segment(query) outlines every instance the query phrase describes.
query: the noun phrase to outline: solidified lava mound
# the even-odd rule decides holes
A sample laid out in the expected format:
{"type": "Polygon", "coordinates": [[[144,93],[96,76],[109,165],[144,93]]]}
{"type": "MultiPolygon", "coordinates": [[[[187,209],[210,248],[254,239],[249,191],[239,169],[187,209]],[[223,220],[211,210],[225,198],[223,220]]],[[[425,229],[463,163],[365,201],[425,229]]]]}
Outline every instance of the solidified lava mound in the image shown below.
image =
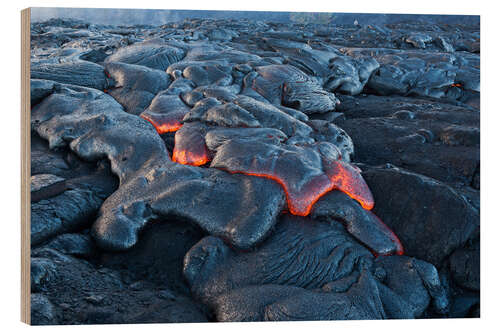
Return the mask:
{"type": "Polygon", "coordinates": [[[36,324],[365,319],[458,317],[479,316],[479,27],[444,24],[329,25],[280,23],[240,20],[193,19],[161,26],[106,26],[56,19],[32,25],[31,104],[32,156],[31,257],[32,321],[36,324]]]}

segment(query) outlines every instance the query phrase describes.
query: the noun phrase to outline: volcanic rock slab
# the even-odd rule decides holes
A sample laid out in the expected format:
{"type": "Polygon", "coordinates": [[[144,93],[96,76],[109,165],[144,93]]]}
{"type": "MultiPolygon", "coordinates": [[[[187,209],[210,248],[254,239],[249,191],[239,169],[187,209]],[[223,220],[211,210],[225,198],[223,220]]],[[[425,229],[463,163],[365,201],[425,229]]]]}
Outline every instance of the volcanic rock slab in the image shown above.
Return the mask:
{"type": "Polygon", "coordinates": [[[322,320],[345,320],[382,319],[386,317],[376,284],[369,273],[364,273],[357,282],[344,292],[330,293],[287,286],[274,285],[252,286],[240,289],[217,297],[214,304],[217,321],[299,321],[322,320]]]}
{"type": "Polygon", "coordinates": [[[115,98],[124,108],[129,113],[137,115],[144,111],[150,104],[153,99],[158,92],[167,88],[171,82],[167,74],[161,71],[148,68],[143,66],[120,63],[115,63],[107,62],[105,66],[106,71],[110,77],[114,80],[114,87],[109,89],[109,94],[115,98]]]}
{"type": "Polygon", "coordinates": [[[30,71],[32,79],[52,80],[60,83],[71,84],[88,87],[101,90],[107,89],[109,85],[108,80],[106,76],[104,67],[94,63],[86,61],[78,61],[76,62],[70,62],[54,64],[41,64],[33,66],[30,71]]]}
{"type": "Polygon", "coordinates": [[[352,318],[411,318],[422,313],[432,298],[438,298],[442,304],[447,305],[437,272],[432,265],[419,261],[408,271],[402,268],[408,266],[406,262],[416,262],[406,257],[392,264],[381,257],[374,266],[372,254],[352,238],[340,224],[332,224],[291,216],[283,216],[272,235],[252,253],[232,250],[219,239],[211,236],[204,238],[187,253],[184,262],[184,273],[194,294],[215,310],[218,320],[229,321],[252,320],[318,320],[352,318]],[[392,280],[404,280],[406,284],[398,284],[392,280]],[[394,304],[398,304],[398,308],[390,308],[394,304]],[[387,303],[388,314],[384,311],[387,303]],[[357,303],[361,297],[365,301],[357,303]],[[381,287],[384,293],[378,293],[381,287]],[[351,304],[351,308],[344,305],[351,304]]]}
{"type": "Polygon", "coordinates": [[[364,209],[347,195],[339,191],[333,191],[320,198],[313,208],[310,215],[314,219],[325,219],[332,222],[338,221],[346,225],[346,228],[351,235],[374,251],[377,255],[388,255],[394,253],[402,255],[404,251],[403,246],[396,235],[374,214],[371,211],[364,209]]]}
{"type": "Polygon", "coordinates": [[[480,160],[479,141],[479,131],[480,115],[477,110],[468,106],[421,98],[398,97],[398,96],[385,97],[368,95],[364,97],[351,98],[342,96],[342,103],[339,108],[345,115],[347,119],[339,124],[349,135],[353,142],[356,149],[354,157],[357,161],[371,165],[378,165],[389,163],[438,180],[443,182],[471,184],[478,168],[480,160]]]}
{"type": "Polygon", "coordinates": [[[394,167],[374,167],[366,170],[363,174],[373,193],[377,203],[373,211],[401,238],[407,254],[417,257],[439,266],[444,258],[479,232],[479,212],[467,199],[449,186],[427,177],[394,167]],[[412,191],[408,192],[409,187],[412,191]]]}
{"type": "Polygon", "coordinates": [[[32,314],[32,324],[39,325],[57,322],[62,324],[117,323],[137,323],[160,322],[167,320],[171,322],[200,322],[207,321],[206,315],[195,303],[186,297],[175,292],[170,292],[169,296],[165,296],[168,289],[160,292],[149,287],[139,288],[122,280],[118,271],[94,266],[87,261],[63,254],[47,246],[35,249],[31,263],[32,285],[34,292],[32,298],[34,310],[32,314]]]}
{"type": "Polygon", "coordinates": [[[269,237],[256,251],[251,252],[233,251],[218,238],[209,236],[203,239],[186,254],[184,265],[184,273],[190,284],[192,292],[203,299],[207,299],[229,290],[251,285],[271,284],[290,285],[298,287],[319,288],[328,282],[348,276],[362,260],[363,257],[372,258],[371,253],[365,248],[352,239],[340,224],[319,223],[302,217],[284,216],[276,226],[276,230],[269,237]]]}
{"type": "MultiPolygon", "coordinates": [[[[271,228],[283,206],[281,190],[263,190],[259,187],[270,182],[266,180],[248,180],[243,191],[233,181],[244,177],[234,177],[210,170],[194,170],[172,166],[164,146],[152,134],[145,123],[138,118],[127,115],[120,106],[106,95],[82,88],[61,86],[34,109],[32,120],[35,128],[41,136],[48,139],[51,147],[63,147],[68,140],[72,149],[84,159],[93,160],[107,156],[111,163],[112,170],[121,180],[121,189],[127,189],[128,193],[117,191],[101,208],[100,216],[94,226],[94,232],[101,246],[112,249],[124,249],[136,244],[138,232],[157,214],[161,216],[172,214],[190,219],[212,234],[221,236],[238,247],[247,248],[261,240],[271,228]],[[179,194],[169,186],[176,177],[180,177],[176,190],[191,197],[196,193],[200,198],[211,197],[220,197],[224,204],[218,204],[211,214],[196,212],[189,200],[173,202],[171,193],[179,194]],[[247,205],[253,213],[241,218],[242,204],[247,205]],[[252,192],[257,193],[268,193],[268,199],[261,201],[252,192]],[[214,187],[211,177],[225,185],[214,187]],[[133,147],[126,143],[134,139],[133,147]],[[234,185],[233,196],[229,190],[234,185]],[[232,199],[223,200],[227,194],[232,199]],[[135,199],[130,197],[130,193],[134,193],[135,199]],[[183,182],[181,174],[187,177],[183,182]]],[[[338,160],[341,156],[335,146],[327,143],[317,144],[310,148],[297,146],[279,147],[256,142],[248,146],[238,148],[243,142],[231,140],[218,147],[211,166],[234,172],[239,172],[279,179],[287,194],[288,208],[292,213],[306,215],[317,198],[333,188],[339,188],[357,200],[366,208],[374,206],[371,194],[357,170],[348,164],[338,160]],[[254,156],[262,155],[264,164],[248,164],[242,153],[248,154],[247,149],[256,149],[254,156]],[[290,165],[298,171],[295,180],[279,173],[289,169],[290,165]],[[259,151],[267,151],[276,158],[277,168],[270,167],[275,164],[259,151]],[[312,162],[316,169],[306,166],[306,161],[312,162]]],[[[162,99],[174,100],[180,108],[188,109],[179,98],[173,95],[159,95],[153,100],[151,108],[159,104],[171,109],[173,103],[159,102],[162,99]]],[[[189,153],[181,148],[174,150],[174,160],[188,162],[189,153]]],[[[208,117],[207,121],[218,119],[208,117]]],[[[200,204],[197,208],[206,209],[200,204]]],[[[223,122],[226,126],[233,123],[223,122]]]]}
{"type": "Polygon", "coordinates": [[[268,66],[257,67],[257,71],[258,75],[251,81],[251,87],[273,104],[288,106],[295,108],[307,114],[314,113],[322,113],[334,110],[337,102],[337,100],[334,95],[323,90],[320,84],[310,78],[300,70],[288,65],[270,65],[268,66]]]}
{"type": "Polygon", "coordinates": [[[199,168],[178,164],[167,168],[158,166],[129,181],[118,189],[101,207],[100,216],[94,225],[93,229],[99,245],[108,249],[123,250],[131,247],[137,242],[139,232],[149,221],[162,216],[178,216],[193,222],[209,233],[220,237],[240,248],[250,248],[265,237],[276,221],[277,216],[285,208],[285,196],[279,185],[270,180],[241,175],[236,177],[219,170],[199,168]],[[264,201],[260,193],[267,193],[264,201]]]}
{"type": "Polygon", "coordinates": [[[275,107],[267,103],[264,103],[247,96],[241,95],[234,100],[234,103],[251,113],[259,122],[264,127],[279,129],[289,137],[298,136],[307,136],[313,131],[303,121],[307,120],[307,117],[303,119],[297,119],[282,110],[275,107]]]}
{"type": "Polygon", "coordinates": [[[121,62],[125,63],[145,66],[154,69],[165,71],[169,66],[169,65],[182,59],[185,55],[185,51],[181,49],[165,44],[161,44],[154,42],[137,43],[120,49],[115,53],[105,59],[105,62],[121,62]]]}
{"type": "Polygon", "coordinates": [[[355,59],[348,57],[336,57],[330,61],[329,66],[332,73],[330,73],[325,83],[325,88],[331,91],[338,91],[339,93],[351,95],[358,95],[363,91],[364,87],[370,78],[373,72],[377,70],[380,66],[376,60],[370,57],[355,59]]]}

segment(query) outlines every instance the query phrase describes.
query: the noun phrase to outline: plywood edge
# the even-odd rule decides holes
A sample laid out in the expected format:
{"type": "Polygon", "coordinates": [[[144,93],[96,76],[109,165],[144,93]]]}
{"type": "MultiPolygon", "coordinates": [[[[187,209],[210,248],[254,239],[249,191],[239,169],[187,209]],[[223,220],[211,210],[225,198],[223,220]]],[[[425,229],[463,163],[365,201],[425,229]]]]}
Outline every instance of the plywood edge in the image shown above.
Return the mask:
{"type": "Polygon", "coordinates": [[[30,219],[31,212],[30,197],[31,162],[30,141],[31,134],[30,117],[31,110],[30,101],[30,33],[31,9],[28,8],[21,11],[21,321],[27,324],[31,324],[30,297],[31,293],[30,286],[30,219]]]}

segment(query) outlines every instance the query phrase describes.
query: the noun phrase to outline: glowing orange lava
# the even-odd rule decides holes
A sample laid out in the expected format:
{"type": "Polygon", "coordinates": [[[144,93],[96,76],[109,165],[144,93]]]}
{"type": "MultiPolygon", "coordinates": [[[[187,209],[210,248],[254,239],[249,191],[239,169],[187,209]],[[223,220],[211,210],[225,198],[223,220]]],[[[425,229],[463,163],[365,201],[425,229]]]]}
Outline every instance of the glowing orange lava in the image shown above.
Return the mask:
{"type": "MultiPolygon", "coordinates": [[[[323,172],[302,179],[302,175],[298,178],[294,177],[294,172],[302,169],[293,170],[288,163],[281,164],[273,161],[268,164],[252,164],[241,169],[246,170],[230,169],[223,167],[217,168],[233,174],[241,174],[270,179],[281,185],[285,193],[289,213],[294,215],[303,216],[309,215],[314,204],[325,194],[333,190],[340,190],[356,201],[366,210],[371,210],[374,206],[374,200],[372,194],[362,176],[359,168],[341,160],[322,160],[322,166],[323,172]]],[[[201,166],[211,161],[211,156],[206,145],[204,133],[191,123],[187,124],[176,132],[172,161],[180,164],[196,166],[201,166]]],[[[395,245],[395,253],[400,256],[404,253],[403,246],[398,238],[391,229],[375,216],[380,227],[384,229],[395,245]]],[[[390,255],[394,252],[388,253],[378,253],[372,250],[373,256],[390,255]]]]}
{"type": "Polygon", "coordinates": [[[178,119],[169,119],[165,117],[161,117],[150,114],[143,112],[140,117],[150,122],[155,128],[159,134],[162,134],[170,132],[174,132],[180,129],[182,125],[178,119]]]}
{"type": "Polygon", "coordinates": [[[455,87],[462,87],[462,84],[458,83],[454,83],[450,86],[455,87]]]}
{"type": "Polygon", "coordinates": [[[177,150],[174,146],[174,149],[172,157],[172,161],[178,163],[182,164],[186,164],[196,166],[200,166],[205,164],[210,161],[207,155],[198,155],[186,150],[177,150]]]}
{"type": "Polygon", "coordinates": [[[206,146],[204,136],[195,129],[194,130],[188,125],[176,132],[175,137],[174,149],[172,156],[172,161],[177,163],[195,166],[200,166],[205,164],[210,161],[208,150],[206,146]]]}
{"type": "Polygon", "coordinates": [[[372,194],[357,168],[356,168],[345,162],[341,161],[335,161],[326,168],[326,171],[332,183],[334,189],[338,189],[345,193],[360,203],[363,208],[370,211],[374,206],[374,200],[372,194]]]}

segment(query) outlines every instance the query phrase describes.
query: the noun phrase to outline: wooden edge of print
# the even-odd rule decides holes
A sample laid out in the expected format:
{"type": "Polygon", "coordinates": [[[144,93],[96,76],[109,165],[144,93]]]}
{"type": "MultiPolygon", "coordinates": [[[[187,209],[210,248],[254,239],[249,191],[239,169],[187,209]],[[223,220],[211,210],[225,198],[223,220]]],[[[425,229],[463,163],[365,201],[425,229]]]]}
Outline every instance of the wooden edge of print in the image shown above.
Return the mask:
{"type": "Polygon", "coordinates": [[[31,213],[30,208],[30,171],[31,167],[30,152],[30,66],[30,31],[31,9],[28,8],[21,11],[21,321],[27,324],[31,324],[30,305],[30,218],[31,213]]]}

